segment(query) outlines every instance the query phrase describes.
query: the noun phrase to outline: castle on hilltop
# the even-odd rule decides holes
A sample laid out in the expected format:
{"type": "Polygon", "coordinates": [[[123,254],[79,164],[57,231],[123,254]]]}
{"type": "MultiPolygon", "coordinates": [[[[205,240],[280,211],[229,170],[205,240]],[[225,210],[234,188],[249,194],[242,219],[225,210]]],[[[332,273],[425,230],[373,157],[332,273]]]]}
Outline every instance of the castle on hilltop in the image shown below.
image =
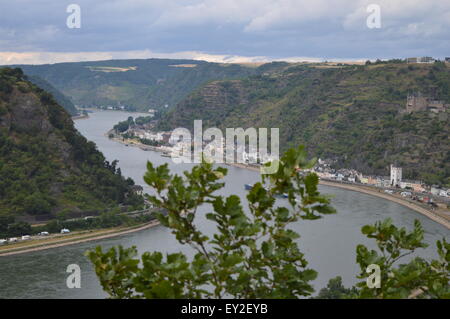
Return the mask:
{"type": "Polygon", "coordinates": [[[410,94],[407,97],[406,109],[405,112],[409,114],[414,112],[427,111],[436,113],[443,112],[450,107],[450,104],[445,104],[443,100],[438,100],[425,96],[424,96],[420,92],[416,93],[410,94]]]}

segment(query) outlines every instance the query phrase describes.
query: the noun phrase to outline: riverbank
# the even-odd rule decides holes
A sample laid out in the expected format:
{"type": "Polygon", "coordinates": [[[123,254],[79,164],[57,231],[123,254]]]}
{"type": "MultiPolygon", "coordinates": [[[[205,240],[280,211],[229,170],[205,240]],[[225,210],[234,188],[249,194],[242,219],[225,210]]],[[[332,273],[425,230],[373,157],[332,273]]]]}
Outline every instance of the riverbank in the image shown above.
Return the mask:
{"type": "Polygon", "coordinates": [[[48,249],[83,243],[91,241],[105,239],[115,237],[140,231],[156,226],[160,224],[158,220],[154,220],[149,223],[127,227],[118,227],[110,229],[91,230],[75,232],[70,234],[58,235],[54,237],[30,241],[26,241],[15,244],[0,246],[0,257],[20,254],[38,251],[48,249]]]}
{"type": "Polygon", "coordinates": [[[348,190],[355,191],[363,193],[381,198],[395,202],[419,213],[425,216],[442,225],[448,229],[450,229],[450,214],[447,212],[437,210],[435,211],[425,208],[413,202],[403,198],[399,196],[383,193],[381,189],[379,190],[364,186],[343,184],[337,182],[325,181],[321,180],[320,184],[333,187],[336,187],[348,190]]]}
{"type": "MultiPolygon", "coordinates": [[[[320,179],[319,184],[358,192],[370,195],[394,202],[406,207],[419,213],[442,225],[448,229],[450,229],[450,212],[435,210],[433,211],[418,204],[396,195],[384,193],[382,189],[368,186],[346,184],[335,181],[326,180],[320,179]]],[[[138,147],[147,151],[164,152],[157,147],[148,146],[140,143],[134,140],[125,140],[115,137],[110,139],[128,146],[138,147]]],[[[250,165],[242,163],[226,163],[224,164],[244,169],[252,170],[260,173],[260,167],[255,165],[250,165]]],[[[112,130],[104,134],[109,137],[113,130],[112,130]]]]}
{"type": "MultiPolygon", "coordinates": [[[[395,202],[419,213],[425,216],[442,225],[448,229],[450,229],[450,213],[448,212],[432,211],[406,199],[395,195],[384,193],[382,189],[372,187],[368,186],[346,184],[333,181],[325,180],[321,179],[318,184],[322,185],[329,186],[367,194],[395,202]]],[[[242,163],[233,163],[228,165],[245,169],[249,169],[255,171],[260,171],[259,167],[247,165],[242,163]]]]}
{"type": "Polygon", "coordinates": [[[89,118],[89,115],[87,114],[80,114],[82,115],[72,116],[72,120],[87,119],[89,118]]]}
{"type": "Polygon", "coordinates": [[[127,146],[132,146],[140,148],[141,150],[148,151],[163,153],[164,151],[159,147],[147,145],[140,143],[133,139],[124,139],[116,136],[116,135],[113,129],[104,134],[106,135],[105,136],[109,138],[109,139],[127,146]],[[110,137],[112,133],[114,137],[110,137]]]}
{"type": "MultiPolygon", "coordinates": [[[[437,211],[432,211],[406,199],[395,195],[384,193],[382,189],[372,187],[368,186],[346,184],[338,182],[320,179],[319,184],[322,185],[329,186],[367,194],[395,202],[419,213],[425,216],[442,225],[448,229],[450,229],[450,213],[448,213],[437,211]]],[[[260,171],[259,167],[247,165],[242,163],[234,163],[230,164],[226,164],[232,166],[255,171],[260,171]]]]}

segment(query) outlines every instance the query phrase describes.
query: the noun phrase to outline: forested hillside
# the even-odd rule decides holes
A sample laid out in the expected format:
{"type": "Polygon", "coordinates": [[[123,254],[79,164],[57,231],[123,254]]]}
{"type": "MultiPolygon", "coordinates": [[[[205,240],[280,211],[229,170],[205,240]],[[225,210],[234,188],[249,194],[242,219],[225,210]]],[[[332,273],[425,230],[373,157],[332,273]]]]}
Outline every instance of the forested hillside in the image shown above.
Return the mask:
{"type": "Polygon", "coordinates": [[[50,94],[38,88],[27,80],[20,69],[2,68],[0,72],[0,217],[22,218],[29,221],[46,219],[62,216],[68,217],[84,212],[90,214],[114,207],[121,203],[132,203],[140,200],[131,191],[132,180],[123,178],[115,162],[109,164],[93,142],[88,142],[75,128],[70,116],[54,99],[50,94]]]}
{"type": "Polygon", "coordinates": [[[194,119],[202,119],[205,127],[280,127],[280,144],[283,150],[299,144],[307,145],[310,153],[319,157],[337,159],[336,166],[355,168],[367,174],[387,175],[389,164],[396,163],[404,168],[404,177],[414,179],[421,179],[431,184],[450,184],[450,125],[449,110],[436,114],[429,111],[416,112],[409,114],[404,113],[408,93],[420,93],[450,103],[450,67],[441,62],[431,64],[381,63],[366,66],[294,65],[266,75],[251,76],[247,79],[210,82],[189,96],[161,119],[159,129],[172,129],[178,127],[192,127],[194,119]]]}
{"type": "Polygon", "coordinates": [[[30,76],[29,75],[28,80],[43,90],[49,93],[54,97],[55,101],[65,109],[70,115],[74,116],[78,114],[79,113],[74,105],[70,99],[62,93],[49,83],[43,79],[38,76],[30,76]]]}
{"type": "Polygon", "coordinates": [[[172,106],[179,102],[196,88],[205,83],[212,80],[231,79],[241,78],[270,71],[273,66],[269,65],[259,67],[234,64],[221,64],[192,60],[152,59],[142,60],[117,60],[90,62],[62,63],[47,65],[26,65],[20,66],[27,75],[40,76],[67,96],[69,96],[76,105],[85,106],[114,106],[125,105],[133,110],[146,111],[150,108],[159,109],[172,106]]]}

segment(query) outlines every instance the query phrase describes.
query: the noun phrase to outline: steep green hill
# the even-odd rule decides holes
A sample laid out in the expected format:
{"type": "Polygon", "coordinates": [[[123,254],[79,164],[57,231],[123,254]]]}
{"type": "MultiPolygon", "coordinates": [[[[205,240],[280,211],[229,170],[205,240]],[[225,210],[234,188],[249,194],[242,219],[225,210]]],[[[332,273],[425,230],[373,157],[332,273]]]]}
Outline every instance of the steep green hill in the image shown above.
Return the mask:
{"type": "Polygon", "coordinates": [[[30,76],[29,75],[28,80],[43,90],[46,91],[52,95],[57,103],[63,107],[69,114],[73,116],[78,115],[79,112],[78,112],[76,108],[72,102],[68,97],[63,94],[49,83],[43,79],[38,76],[30,76]]]}
{"type": "Polygon", "coordinates": [[[367,174],[388,175],[388,164],[395,163],[403,167],[405,178],[422,179],[431,184],[450,184],[450,124],[449,111],[438,114],[423,111],[407,115],[401,112],[405,109],[407,93],[418,92],[450,102],[450,68],[442,63],[427,65],[393,63],[362,66],[298,65],[280,69],[268,75],[259,75],[240,80],[210,82],[192,94],[161,119],[159,129],[172,129],[178,127],[192,128],[194,119],[203,119],[205,127],[280,127],[280,144],[283,149],[300,144],[306,144],[312,154],[324,158],[333,158],[337,160],[336,167],[353,167],[367,174]]]}
{"type": "Polygon", "coordinates": [[[38,88],[26,79],[20,69],[2,68],[0,72],[0,217],[10,216],[17,217],[30,221],[51,218],[63,213],[68,217],[84,212],[95,213],[136,199],[130,190],[133,183],[131,179],[126,180],[116,168],[116,162],[108,163],[92,142],[88,142],[75,128],[70,116],[62,107],[58,105],[50,94],[38,88]]]}
{"type": "Polygon", "coordinates": [[[67,96],[69,96],[76,105],[85,106],[112,106],[125,105],[140,111],[146,111],[150,108],[158,109],[165,108],[166,104],[170,107],[179,102],[196,88],[211,80],[243,78],[252,75],[270,71],[271,66],[254,67],[231,64],[222,64],[193,60],[150,59],[142,60],[117,60],[90,62],[62,63],[47,65],[20,65],[27,75],[39,76],[47,81],[67,96]]]}

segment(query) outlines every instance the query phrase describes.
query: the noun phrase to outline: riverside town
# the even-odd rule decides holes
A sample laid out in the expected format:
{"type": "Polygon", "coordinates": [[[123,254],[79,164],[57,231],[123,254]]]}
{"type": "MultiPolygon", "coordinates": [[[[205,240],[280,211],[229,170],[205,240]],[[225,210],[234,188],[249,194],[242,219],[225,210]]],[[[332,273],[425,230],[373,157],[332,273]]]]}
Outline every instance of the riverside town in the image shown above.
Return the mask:
{"type": "Polygon", "coordinates": [[[116,316],[129,316],[141,307],[168,318],[288,318],[305,316],[308,307],[319,317],[324,310],[360,314],[367,312],[366,299],[375,299],[379,317],[396,316],[386,299],[411,299],[407,306],[393,307],[405,317],[418,308],[436,311],[448,304],[429,301],[450,299],[450,0],[385,0],[373,1],[249,0],[91,1],[0,1],[0,298],[4,311],[50,314],[55,305],[73,299],[66,309],[83,309],[87,299],[95,299],[103,318],[109,310],[116,316]],[[35,298],[49,301],[24,306],[35,298]]]}

